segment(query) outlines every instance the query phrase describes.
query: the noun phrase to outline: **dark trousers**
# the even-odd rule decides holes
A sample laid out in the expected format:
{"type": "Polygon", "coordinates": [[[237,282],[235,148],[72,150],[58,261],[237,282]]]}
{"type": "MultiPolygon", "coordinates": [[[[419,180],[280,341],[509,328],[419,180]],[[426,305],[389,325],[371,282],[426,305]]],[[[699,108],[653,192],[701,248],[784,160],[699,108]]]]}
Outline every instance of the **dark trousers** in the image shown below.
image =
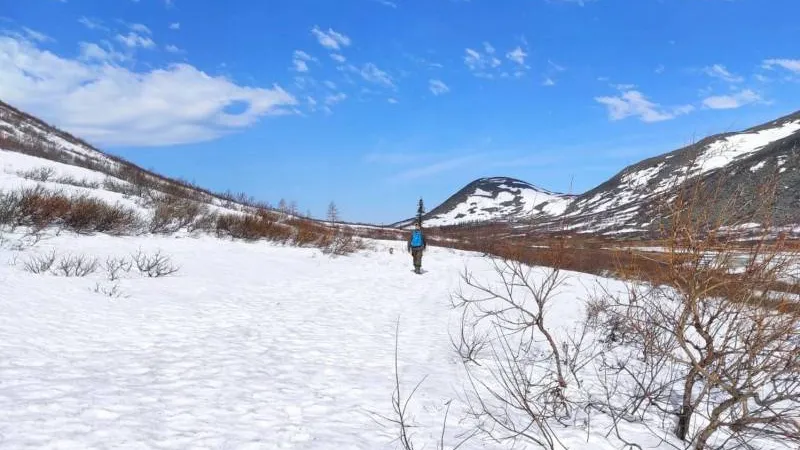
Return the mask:
{"type": "Polygon", "coordinates": [[[423,250],[421,249],[412,249],[413,264],[416,269],[422,268],[421,267],[423,250]]]}

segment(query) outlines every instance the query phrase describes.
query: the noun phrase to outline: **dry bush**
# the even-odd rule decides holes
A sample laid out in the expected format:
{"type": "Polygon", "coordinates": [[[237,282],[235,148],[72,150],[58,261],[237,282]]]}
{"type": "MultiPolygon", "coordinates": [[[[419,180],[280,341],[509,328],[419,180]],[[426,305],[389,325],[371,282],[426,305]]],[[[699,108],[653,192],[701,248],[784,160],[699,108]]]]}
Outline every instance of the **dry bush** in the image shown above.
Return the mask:
{"type": "Polygon", "coordinates": [[[106,259],[105,266],[106,273],[109,281],[116,281],[121,278],[123,273],[127,274],[133,269],[133,260],[123,257],[110,257],[106,259]]]}
{"type": "Polygon", "coordinates": [[[147,254],[140,250],[132,256],[132,260],[139,273],[151,278],[157,278],[171,275],[178,272],[180,268],[173,264],[169,256],[163,254],[159,251],[153,254],[147,254]]]}
{"type": "Polygon", "coordinates": [[[118,283],[114,283],[109,285],[102,284],[97,282],[92,290],[95,293],[101,294],[113,298],[121,298],[124,294],[121,287],[118,283]]]}
{"type": "Polygon", "coordinates": [[[99,263],[97,259],[83,255],[68,255],[60,258],[60,259],[54,266],[51,271],[54,275],[68,277],[84,277],[95,272],[99,267],[99,263]]]}
{"type": "Polygon", "coordinates": [[[47,273],[53,266],[56,260],[56,253],[54,250],[49,253],[29,257],[23,264],[23,268],[28,272],[36,274],[40,274],[47,273]]]}
{"type": "Polygon", "coordinates": [[[122,235],[136,231],[140,225],[140,221],[135,211],[120,205],[110,205],[98,199],[85,196],[79,196],[70,198],[70,211],[63,219],[63,223],[66,228],[77,233],[84,233],[99,232],[122,235]]]}
{"type": "Polygon", "coordinates": [[[158,197],[155,203],[155,210],[151,219],[149,229],[153,233],[173,233],[183,229],[194,230],[196,221],[202,216],[207,213],[208,208],[194,200],[189,200],[169,195],[164,195],[158,197]]]}
{"type": "Polygon", "coordinates": [[[116,234],[126,234],[136,230],[140,223],[135,211],[119,205],[110,205],[100,200],[80,195],[67,196],[61,193],[48,191],[40,187],[23,189],[15,193],[8,193],[0,196],[0,221],[13,227],[24,226],[32,228],[35,232],[51,226],[56,226],[80,233],[101,232],[116,234]]]}
{"type": "Polygon", "coordinates": [[[353,253],[364,248],[363,241],[356,237],[351,230],[342,228],[336,228],[333,233],[328,234],[324,240],[322,247],[323,253],[335,256],[340,256],[353,253]]]}
{"type": "Polygon", "coordinates": [[[18,175],[26,179],[39,182],[46,182],[53,179],[56,173],[52,167],[41,167],[23,171],[18,172],[18,175]]]}
{"type": "Polygon", "coordinates": [[[90,181],[86,179],[77,179],[71,176],[65,176],[54,179],[54,183],[63,184],[92,189],[96,189],[100,187],[100,183],[95,181],[90,181]]]}
{"type": "Polygon", "coordinates": [[[245,214],[241,215],[231,214],[225,214],[219,215],[217,219],[216,230],[218,236],[225,236],[252,241],[262,239],[285,243],[290,242],[293,236],[293,229],[289,226],[278,223],[272,219],[269,215],[263,213],[257,215],[245,214]]]}
{"type": "Polygon", "coordinates": [[[644,282],[632,284],[625,295],[603,294],[594,305],[594,320],[611,350],[603,364],[609,392],[613,390],[609,385],[634,385],[635,389],[618,393],[616,401],[607,401],[604,407],[616,417],[643,420],[649,415],[674,424],[672,434],[694,450],[765,447],[774,439],[800,446],[800,315],[796,307],[798,290],[795,282],[800,256],[769,230],[774,186],[766,182],[757,201],[761,207],[754,209],[740,204],[754,199],[728,195],[719,199],[719,186],[700,183],[684,184],[676,197],[665,203],[667,221],[661,226],[667,264],[658,272],[634,274],[644,282]],[[751,222],[762,224],[761,238],[745,248],[721,235],[720,230],[751,222]]]}

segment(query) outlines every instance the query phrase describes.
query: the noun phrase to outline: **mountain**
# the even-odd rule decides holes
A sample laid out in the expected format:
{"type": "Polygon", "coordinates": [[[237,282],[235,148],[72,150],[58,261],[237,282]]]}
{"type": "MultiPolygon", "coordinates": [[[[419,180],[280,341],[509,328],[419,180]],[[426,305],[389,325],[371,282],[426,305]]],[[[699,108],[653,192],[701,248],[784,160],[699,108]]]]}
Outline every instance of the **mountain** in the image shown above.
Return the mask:
{"type": "MultiPolygon", "coordinates": [[[[680,188],[698,182],[720,187],[716,197],[721,203],[735,195],[754,200],[767,179],[773,179],[777,184],[777,196],[772,219],[776,225],[800,224],[800,111],[782,118],[738,132],[713,135],[691,145],[629,166],[598,186],[578,196],[555,194],[522,181],[503,178],[484,178],[472,182],[426,216],[427,226],[451,226],[469,221],[514,223],[522,220],[550,228],[555,227],[583,232],[618,234],[646,233],[657,224],[663,200],[674,196],[680,188]]],[[[759,206],[757,202],[745,202],[743,214],[753,211],[759,206]]]]}
{"type": "MultiPolygon", "coordinates": [[[[517,179],[502,177],[480,178],[469,184],[424,216],[425,226],[446,226],[467,223],[520,219],[538,217],[557,217],[563,213],[572,200],[572,196],[549,191],[517,179]]],[[[408,219],[394,225],[400,227],[406,227],[412,224],[414,219],[408,219]]]]}

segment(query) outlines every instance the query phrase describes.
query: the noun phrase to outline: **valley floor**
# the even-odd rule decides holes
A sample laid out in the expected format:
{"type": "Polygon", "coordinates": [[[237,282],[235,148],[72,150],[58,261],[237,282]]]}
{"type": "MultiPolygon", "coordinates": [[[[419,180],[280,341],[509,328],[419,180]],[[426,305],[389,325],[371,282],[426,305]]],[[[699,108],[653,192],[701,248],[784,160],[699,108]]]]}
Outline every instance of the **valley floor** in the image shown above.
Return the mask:
{"type": "MultiPolygon", "coordinates": [[[[349,256],[332,258],[316,250],[257,243],[231,242],[208,237],[167,237],[51,236],[32,246],[19,246],[19,236],[6,235],[0,253],[0,448],[246,449],[396,449],[397,429],[377,416],[390,416],[394,377],[395,330],[399,320],[399,370],[404,397],[427,375],[410,405],[416,424],[415,437],[428,448],[435,448],[447,404],[452,400],[446,441],[473,429],[462,402],[466,379],[461,362],[451,347],[450,336],[460,317],[450,309],[450,295],[458,289],[465,266],[480,278],[494,274],[489,262],[480,255],[432,247],[423,260],[424,275],[414,274],[403,242],[369,241],[370,249],[349,256]],[[103,266],[108,257],[126,257],[140,250],[149,255],[161,249],[181,270],[170,276],[150,279],[134,270],[111,282],[103,266]],[[60,257],[77,254],[98,258],[101,269],[85,278],[30,273],[24,267],[35,255],[48,255],[53,250],[60,257]]],[[[587,289],[599,278],[574,274],[547,314],[564,329],[581,317],[587,289]]],[[[576,425],[558,430],[561,441],[570,449],[620,449],[601,432],[576,425]]],[[[475,438],[461,449],[509,449],[506,445],[475,438]]],[[[651,448],[669,444],[644,437],[639,442],[651,448]]]]}
{"type": "MultiPolygon", "coordinates": [[[[375,243],[376,249],[347,257],[329,258],[317,250],[220,241],[212,238],[119,238],[103,236],[51,238],[19,253],[5,246],[0,257],[0,448],[251,448],[368,449],[391,448],[396,429],[380,427],[371,413],[391,413],[395,325],[400,319],[400,373],[408,389],[425,375],[430,376],[417,395],[424,408],[418,414],[419,421],[441,417],[445,402],[454,397],[460,366],[450,347],[448,332],[449,292],[456,287],[458,270],[472,257],[439,248],[429,251],[424,262],[428,272],[421,276],[411,272],[410,259],[399,243],[375,243]],[[173,276],[161,278],[130,276],[119,281],[121,297],[115,298],[94,292],[97,284],[110,285],[102,271],[81,279],[31,274],[22,268],[31,255],[48,253],[52,247],[64,255],[125,256],[137,251],[165,251],[181,269],[173,276]]],[[[431,421],[430,437],[438,431],[431,421]]]]}

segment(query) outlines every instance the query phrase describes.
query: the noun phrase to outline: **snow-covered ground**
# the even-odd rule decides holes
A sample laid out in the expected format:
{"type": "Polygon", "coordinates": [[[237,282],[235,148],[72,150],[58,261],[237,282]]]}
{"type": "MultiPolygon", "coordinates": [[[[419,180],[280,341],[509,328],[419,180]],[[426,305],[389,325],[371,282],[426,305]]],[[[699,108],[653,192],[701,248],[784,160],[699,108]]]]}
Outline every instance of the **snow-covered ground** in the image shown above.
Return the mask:
{"type": "MultiPolygon", "coordinates": [[[[481,278],[493,273],[487,261],[474,254],[432,247],[424,258],[424,275],[414,275],[402,242],[371,241],[371,249],[347,257],[329,258],[318,250],[224,241],[209,237],[165,237],[51,236],[30,247],[19,245],[18,236],[6,234],[0,255],[0,425],[0,448],[205,448],[394,449],[395,428],[383,426],[374,414],[391,414],[395,328],[399,319],[399,373],[405,392],[427,375],[412,403],[419,440],[435,444],[447,402],[452,400],[447,437],[472,429],[460,401],[466,383],[461,362],[451,347],[450,334],[459,317],[450,308],[450,296],[460,284],[459,274],[466,266],[481,278]],[[140,250],[151,254],[161,249],[181,270],[164,278],[147,278],[133,271],[112,283],[102,267],[107,257],[124,257],[140,250]],[[55,251],[57,255],[83,255],[99,258],[101,270],[82,279],[31,273],[23,269],[27,260],[55,251]],[[121,296],[109,296],[95,290],[109,291],[115,283],[121,296]]],[[[577,274],[547,314],[565,328],[581,316],[585,287],[599,279],[577,274]]],[[[585,429],[565,429],[561,437],[574,448],[615,448],[598,435],[586,442],[585,429]]],[[[475,439],[462,448],[509,448],[475,439]]]]}

